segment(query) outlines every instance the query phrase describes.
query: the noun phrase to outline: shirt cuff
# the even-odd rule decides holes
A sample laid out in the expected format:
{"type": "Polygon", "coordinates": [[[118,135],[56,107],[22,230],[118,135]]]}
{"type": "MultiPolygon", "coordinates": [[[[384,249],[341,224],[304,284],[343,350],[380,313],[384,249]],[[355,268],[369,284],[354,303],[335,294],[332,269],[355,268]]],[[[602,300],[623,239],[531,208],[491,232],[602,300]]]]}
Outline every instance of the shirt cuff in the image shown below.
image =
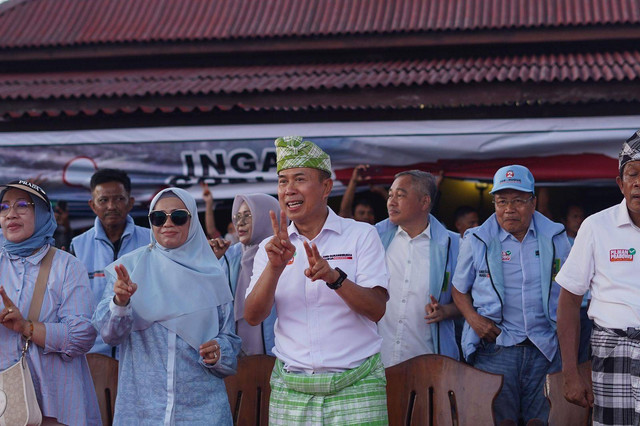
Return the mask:
{"type": "Polygon", "coordinates": [[[67,347],[68,328],[66,324],[62,323],[43,323],[45,327],[46,332],[44,352],[45,354],[53,352],[63,352],[63,349],[67,347]]]}
{"type": "Polygon", "coordinates": [[[110,311],[113,316],[127,316],[131,315],[132,311],[132,309],[130,301],[124,306],[120,306],[116,304],[112,298],[109,303],[109,307],[110,311]]]}

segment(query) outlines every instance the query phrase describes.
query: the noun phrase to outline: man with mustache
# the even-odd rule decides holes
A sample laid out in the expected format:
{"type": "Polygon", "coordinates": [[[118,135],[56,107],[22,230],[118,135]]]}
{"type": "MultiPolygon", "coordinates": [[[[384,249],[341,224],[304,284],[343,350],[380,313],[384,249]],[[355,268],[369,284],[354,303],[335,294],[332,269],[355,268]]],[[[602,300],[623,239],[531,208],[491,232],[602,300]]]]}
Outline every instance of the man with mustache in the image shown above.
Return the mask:
{"type": "Polygon", "coordinates": [[[521,418],[526,422],[535,418],[547,421],[550,405],[542,393],[546,374],[560,369],[560,358],[555,324],[559,287],[555,281],[555,275],[571,249],[563,225],[551,221],[535,210],[534,177],[526,167],[519,165],[501,167],[495,174],[492,191],[495,213],[480,226],[467,231],[462,243],[454,276],[452,293],[454,301],[466,320],[462,337],[462,347],[465,358],[478,369],[504,375],[503,386],[493,405],[496,424],[509,420],[517,422],[521,418]]]}
{"type": "MultiPolygon", "coordinates": [[[[148,228],[137,226],[129,214],[134,204],[134,199],[131,195],[131,180],[124,171],[115,169],[100,169],[92,175],[90,183],[91,197],[88,204],[96,215],[94,226],[82,234],[72,239],[70,252],[83,262],[88,271],[90,282],[96,305],[101,301],[106,282],[104,268],[123,255],[149,243],[149,232],[148,228]]],[[[102,354],[115,357],[115,348],[104,343],[98,334],[95,344],[90,352],[102,354]]]]}
{"type": "Polygon", "coordinates": [[[326,204],[332,188],[330,157],[314,143],[296,136],[276,139],[278,182],[278,197],[281,209],[280,219],[270,212],[274,235],[261,243],[254,259],[253,272],[245,303],[244,318],[251,325],[257,325],[269,315],[274,304],[278,315],[275,328],[275,347],[273,351],[277,358],[271,378],[271,392],[269,410],[269,425],[363,424],[378,425],[387,424],[386,387],[384,368],[379,355],[382,339],[377,331],[376,323],[384,314],[387,300],[388,274],[384,259],[384,250],[373,226],[337,216],[326,204]],[[292,223],[287,227],[287,217],[292,223]]]}

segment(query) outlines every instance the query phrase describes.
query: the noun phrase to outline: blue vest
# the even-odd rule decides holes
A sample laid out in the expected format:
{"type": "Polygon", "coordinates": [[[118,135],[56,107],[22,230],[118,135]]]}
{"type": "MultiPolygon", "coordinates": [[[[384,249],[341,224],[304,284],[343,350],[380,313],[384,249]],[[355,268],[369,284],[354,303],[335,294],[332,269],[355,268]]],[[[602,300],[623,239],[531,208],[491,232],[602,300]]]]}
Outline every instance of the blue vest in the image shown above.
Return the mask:
{"type": "MultiPolygon", "coordinates": [[[[85,266],[89,274],[90,285],[97,305],[102,298],[107,282],[104,271],[105,267],[115,261],[113,245],[107,236],[101,223],[96,216],[94,227],[73,238],[69,249],[85,266]]],[[[131,217],[127,215],[127,222],[121,238],[122,242],[118,253],[118,257],[131,252],[140,247],[147,245],[151,242],[150,229],[142,227],[136,225],[131,217]]],[[[108,356],[112,355],[111,346],[105,344],[98,333],[95,345],[90,352],[104,354],[108,356]]]]}
{"type": "MultiPolygon", "coordinates": [[[[229,285],[234,298],[236,297],[236,289],[238,277],[240,269],[242,254],[242,243],[236,243],[229,248],[222,259],[220,259],[221,264],[227,275],[229,285]]],[[[263,344],[267,354],[273,356],[274,356],[272,351],[275,345],[275,341],[274,328],[277,316],[276,314],[275,303],[270,314],[261,324],[262,330],[263,344]]],[[[245,297],[245,295],[240,295],[241,297],[245,297]]]]}
{"type": "MultiPolygon", "coordinates": [[[[502,262],[502,250],[499,235],[500,228],[494,214],[480,226],[469,230],[465,234],[465,239],[470,239],[475,276],[471,291],[474,307],[479,314],[490,319],[499,325],[503,321],[504,285],[502,262]]],[[[541,301],[546,318],[554,329],[556,328],[556,314],[559,290],[559,286],[555,281],[555,275],[559,272],[561,264],[566,260],[570,248],[564,228],[561,224],[552,221],[536,211],[533,218],[539,247],[541,280],[541,301]]],[[[462,338],[462,349],[466,359],[474,353],[481,339],[465,320],[462,338]]]]}
{"type": "MultiPolygon", "coordinates": [[[[457,262],[460,236],[456,233],[447,230],[433,215],[429,215],[429,221],[431,229],[429,275],[429,293],[435,297],[441,305],[452,303],[451,290],[451,283],[457,262]]],[[[433,344],[435,353],[445,355],[459,360],[459,353],[455,338],[454,320],[445,320],[430,325],[433,344]]],[[[397,227],[387,219],[375,225],[386,251],[397,232],[397,227]]]]}

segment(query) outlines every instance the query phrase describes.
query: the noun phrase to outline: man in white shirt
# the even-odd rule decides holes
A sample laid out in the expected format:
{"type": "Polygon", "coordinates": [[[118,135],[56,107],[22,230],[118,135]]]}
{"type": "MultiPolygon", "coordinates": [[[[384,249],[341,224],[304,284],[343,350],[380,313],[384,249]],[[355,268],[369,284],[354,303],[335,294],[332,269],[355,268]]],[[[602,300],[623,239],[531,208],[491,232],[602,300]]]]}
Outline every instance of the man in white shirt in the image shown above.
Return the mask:
{"type": "Polygon", "coordinates": [[[640,288],[637,283],[640,272],[640,262],[637,251],[640,246],[640,130],[623,144],[619,157],[619,174],[616,181],[624,197],[621,203],[588,217],[581,226],[568,259],[557,276],[557,281],[563,288],[560,295],[558,309],[558,334],[562,357],[566,400],[582,406],[593,405],[593,425],[636,425],[640,423],[640,394],[637,389],[640,378],[640,288]],[[593,389],[578,373],[577,362],[579,327],[579,312],[583,296],[589,289],[591,293],[591,302],[587,313],[594,322],[594,328],[591,338],[592,351],[593,389]]]}
{"type": "Polygon", "coordinates": [[[389,367],[419,355],[436,353],[459,359],[459,351],[456,343],[453,318],[460,314],[451,297],[451,281],[458,257],[459,235],[449,231],[430,213],[433,200],[437,190],[435,177],[429,173],[417,170],[411,170],[397,174],[390,189],[387,205],[390,218],[375,225],[387,252],[385,257],[390,276],[389,294],[390,298],[385,315],[377,325],[383,340],[381,356],[385,367],[389,367]]]}
{"type": "Polygon", "coordinates": [[[332,188],[330,157],[316,145],[299,137],[276,138],[278,181],[278,196],[282,212],[279,221],[271,211],[274,236],[262,242],[254,260],[253,274],[246,298],[244,317],[249,324],[257,325],[269,315],[274,304],[278,313],[275,329],[275,347],[273,351],[277,358],[271,380],[271,394],[269,412],[269,425],[324,424],[387,424],[385,372],[379,354],[382,340],[377,331],[376,322],[384,315],[387,298],[388,274],[383,258],[384,250],[372,225],[338,217],[326,204],[332,188]],[[287,217],[293,222],[287,227],[287,217]]]}

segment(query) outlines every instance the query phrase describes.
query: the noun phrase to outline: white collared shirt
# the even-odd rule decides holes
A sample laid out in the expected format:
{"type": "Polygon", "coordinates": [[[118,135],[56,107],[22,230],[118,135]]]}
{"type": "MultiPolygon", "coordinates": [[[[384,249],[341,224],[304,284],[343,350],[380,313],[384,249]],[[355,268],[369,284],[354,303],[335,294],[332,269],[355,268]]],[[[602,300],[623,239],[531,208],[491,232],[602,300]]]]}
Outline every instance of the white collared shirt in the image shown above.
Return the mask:
{"type": "Polygon", "coordinates": [[[624,198],[621,203],[590,216],[582,224],[568,258],[556,278],[557,283],[575,295],[582,295],[591,289],[591,303],[587,314],[599,325],[608,328],[625,329],[629,327],[640,327],[640,287],[638,283],[640,272],[640,230],[630,219],[624,198]]]}
{"type": "MultiPolygon", "coordinates": [[[[311,373],[344,371],[359,366],[364,360],[380,351],[382,339],[379,335],[375,323],[350,309],[344,301],[335,291],[328,288],[323,280],[313,282],[303,274],[309,263],[302,242],[306,240],[292,223],[288,228],[289,237],[296,250],[295,254],[280,276],[275,295],[277,318],[275,325],[275,344],[274,353],[284,364],[286,370],[311,373]]],[[[322,230],[311,242],[316,244],[320,253],[332,267],[338,267],[347,274],[348,279],[365,288],[381,287],[388,289],[388,272],[384,260],[384,249],[374,226],[337,216],[330,208],[329,213],[322,230]]],[[[253,273],[247,295],[251,292],[268,262],[264,247],[270,237],[261,243],[254,260],[253,273]]]]}
{"type": "Polygon", "coordinates": [[[389,294],[390,296],[385,315],[378,324],[378,329],[383,339],[381,355],[384,366],[389,367],[421,354],[434,353],[430,326],[424,318],[426,314],[425,307],[430,301],[429,294],[429,281],[431,229],[429,224],[422,233],[412,239],[400,226],[387,249],[385,257],[390,276],[389,294]]]}

